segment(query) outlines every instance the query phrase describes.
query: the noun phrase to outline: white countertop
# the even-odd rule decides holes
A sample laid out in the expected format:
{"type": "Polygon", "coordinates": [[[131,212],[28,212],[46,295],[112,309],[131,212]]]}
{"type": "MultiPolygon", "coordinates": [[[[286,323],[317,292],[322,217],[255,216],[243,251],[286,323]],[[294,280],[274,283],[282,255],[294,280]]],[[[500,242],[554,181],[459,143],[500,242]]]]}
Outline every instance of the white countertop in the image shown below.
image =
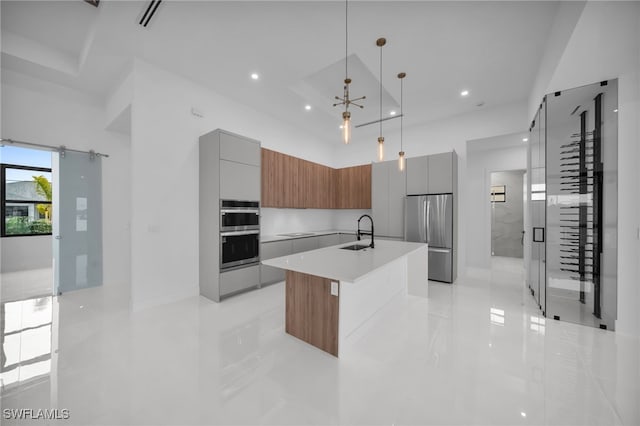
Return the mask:
{"type": "MultiPolygon", "coordinates": [[[[355,244],[352,242],[261,261],[262,264],[283,269],[295,271],[341,281],[354,282],[364,277],[371,272],[391,262],[427,245],[422,243],[384,240],[376,240],[374,249],[368,248],[356,251],[340,249],[340,247],[355,244]]],[[[368,240],[360,242],[368,244],[368,240]]]]}
{"type": "Polygon", "coordinates": [[[261,235],[260,239],[262,243],[265,243],[277,241],[283,241],[293,239],[314,237],[316,236],[338,234],[355,234],[357,231],[349,230],[351,231],[343,230],[324,230],[322,231],[310,231],[286,233],[271,235],[261,235]]]}

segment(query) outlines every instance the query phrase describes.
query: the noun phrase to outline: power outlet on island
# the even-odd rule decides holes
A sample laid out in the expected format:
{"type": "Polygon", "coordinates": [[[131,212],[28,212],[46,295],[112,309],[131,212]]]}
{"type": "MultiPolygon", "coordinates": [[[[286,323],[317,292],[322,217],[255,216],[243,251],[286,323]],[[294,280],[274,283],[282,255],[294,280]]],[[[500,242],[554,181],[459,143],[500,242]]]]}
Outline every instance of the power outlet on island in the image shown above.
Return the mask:
{"type": "Polygon", "coordinates": [[[338,296],[339,292],[339,283],[334,281],[333,281],[331,283],[331,295],[334,296],[338,296]]]}

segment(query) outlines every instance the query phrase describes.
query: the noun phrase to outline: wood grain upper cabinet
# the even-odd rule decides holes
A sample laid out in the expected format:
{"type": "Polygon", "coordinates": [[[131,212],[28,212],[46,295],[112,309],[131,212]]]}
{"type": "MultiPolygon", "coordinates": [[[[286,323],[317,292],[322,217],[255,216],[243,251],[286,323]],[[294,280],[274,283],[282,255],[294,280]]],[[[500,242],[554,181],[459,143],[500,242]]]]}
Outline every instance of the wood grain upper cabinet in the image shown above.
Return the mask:
{"type": "Polygon", "coordinates": [[[447,152],[445,153],[437,154],[428,156],[428,194],[449,193],[454,193],[453,188],[454,152],[447,152]]]}
{"type": "Polygon", "coordinates": [[[277,207],[284,202],[283,195],[285,188],[285,181],[283,175],[284,170],[282,166],[282,158],[279,153],[266,149],[261,149],[261,202],[263,207],[277,207]]]}
{"type": "Polygon", "coordinates": [[[414,157],[406,159],[406,189],[407,195],[420,195],[429,193],[428,182],[428,178],[429,156],[422,156],[420,157],[414,157]]]}
{"type": "Polygon", "coordinates": [[[262,169],[261,189],[262,201],[262,207],[302,207],[302,203],[297,201],[299,184],[298,180],[299,174],[299,166],[296,158],[266,149],[262,149],[261,157],[262,169]]]}
{"type": "Polygon", "coordinates": [[[371,208],[371,166],[367,165],[336,169],[263,148],[261,157],[262,169],[261,191],[263,207],[300,208],[317,208],[321,209],[340,208],[366,209],[371,208]]]}
{"type": "Polygon", "coordinates": [[[320,209],[333,208],[335,204],[335,183],[332,172],[334,169],[317,163],[301,160],[302,174],[301,179],[304,184],[300,195],[303,201],[301,207],[308,208],[316,208],[320,209]]]}
{"type": "Polygon", "coordinates": [[[344,168],[336,170],[336,207],[340,209],[367,209],[371,208],[371,180],[372,178],[371,165],[356,166],[344,168]]]}

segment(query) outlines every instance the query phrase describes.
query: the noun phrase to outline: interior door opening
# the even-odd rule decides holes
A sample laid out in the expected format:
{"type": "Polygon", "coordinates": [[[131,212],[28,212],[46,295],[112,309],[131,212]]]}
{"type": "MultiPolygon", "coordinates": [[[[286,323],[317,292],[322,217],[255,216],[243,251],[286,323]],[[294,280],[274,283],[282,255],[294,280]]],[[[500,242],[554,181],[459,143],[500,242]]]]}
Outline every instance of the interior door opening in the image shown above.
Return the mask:
{"type": "Polygon", "coordinates": [[[61,294],[64,292],[102,285],[102,231],[101,154],[62,149],[58,150],[45,146],[40,149],[31,148],[40,145],[23,142],[8,140],[12,145],[0,147],[0,205],[1,209],[0,232],[0,277],[2,281],[0,299],[3,303],[61,294]]]}
{"type": "Polygon", "coordinates": [[[491,255],[493,256],[523,259],[524,247],[524,209],[526,195],[523,191],[524,186],[523,182],[525,170],[508,170],[491,172],[491,255]]]}
{"type": "Polygon", "coordinates": [[[52,152],[43,150],[4,145],[0,150],[0,209],[1,213],[0,230],[0,277],[2,281],[2,289],[0,299],[3,303],[53,295],[53,273],[52,234],[53,208],[54,204],[52,186],[54,180],[52,166],[52,152]]]}

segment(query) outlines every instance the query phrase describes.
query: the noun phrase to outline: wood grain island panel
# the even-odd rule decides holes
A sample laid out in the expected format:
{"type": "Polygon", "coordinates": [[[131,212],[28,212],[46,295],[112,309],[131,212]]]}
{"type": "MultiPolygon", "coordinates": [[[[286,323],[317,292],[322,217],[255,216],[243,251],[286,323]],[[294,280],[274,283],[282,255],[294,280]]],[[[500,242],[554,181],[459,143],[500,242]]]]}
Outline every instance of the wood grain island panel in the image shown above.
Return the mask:
{"type": "Polygon", "coordinates": [[[326,278],[316,276],[288,270],[286,274],[286,312],[285,329],[287,333],[337,357],[338,352],[339,300],[339,296],[331,296],[331,280],[326,278]]]}
{"type": "Polygon", "coordinates": [[[345,250],[340,248],[354,243],[350,242],[263,260],[263,265],[286,270],[285,297],[285,330],[289,334],[337,357],[342,357],[350,352],[359,339],[356,330],[375,315],[388,302],[399,295],[428,298],[428,248],[426,244],[398,241],[380,240],[374,249],[368,248],[359,251],[345,250]],[[337,284],[336,295],[331,295],[332,281],[337,284]]]}

